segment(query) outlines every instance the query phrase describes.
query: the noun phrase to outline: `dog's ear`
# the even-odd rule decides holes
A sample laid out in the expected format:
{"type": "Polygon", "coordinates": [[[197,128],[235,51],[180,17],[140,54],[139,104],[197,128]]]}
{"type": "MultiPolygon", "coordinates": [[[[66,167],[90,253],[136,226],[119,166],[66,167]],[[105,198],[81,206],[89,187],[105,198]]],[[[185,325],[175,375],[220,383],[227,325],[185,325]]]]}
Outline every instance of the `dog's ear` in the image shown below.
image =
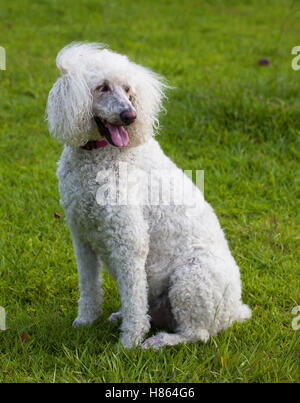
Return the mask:
{"type": "Polygon", "coordinates": [[[162,109],[162,102],[165,95],[165,89],[169,87],[164,83],[164,79],[162,77],[148,69],[141,66],[137,66],[138,79],[134,90],[133,97],[133,104],[136,109],[139,120],[143,121],[144,125],[146,121],[150,125],[152,129],[157,129],[159,125],[158,116],[159,113],[162,109]]]}
{"type": "Polygon", "coordinates": [[[76,146],[83,145],[88,139],[88,134],[91,129],[92,123],[92,96],[83,75],[80,71],[72,71],[68,72],[61,69],[62,75],[55,83],[49,94],[46,111],[46,121],[47,119],[50,134],[60,142],[72,146],[76,146]]]}

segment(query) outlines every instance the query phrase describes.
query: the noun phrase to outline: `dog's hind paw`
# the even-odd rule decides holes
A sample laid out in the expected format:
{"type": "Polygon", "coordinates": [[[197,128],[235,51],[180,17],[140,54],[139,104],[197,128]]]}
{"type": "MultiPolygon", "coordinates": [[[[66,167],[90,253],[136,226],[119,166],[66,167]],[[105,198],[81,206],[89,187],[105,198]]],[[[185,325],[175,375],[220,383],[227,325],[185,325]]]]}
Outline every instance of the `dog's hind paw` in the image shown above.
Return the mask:
{"type": "Polygon", "coordinates": [[[162,334],[158,333],[158,334],[149,338],[144,341],[141,345],[142,350],[151,349],[152,349],[155,351],[159,350],[159,349],[165,345],[162,334]]]}
{"type": "Polygon", "coordinates": [[[145,340],[141,345],[142,350],[151,349],[157,351],[161,348],[165,346],[172,346],[176,345],[180,343],[184,343],[188,342],[188,339],[184,336],[180,334],[174,333],[159,332],[155,335],[145,340]]]}
{"type": "Polygon", "coordinates": [[[122,314],[119,310],[119,312],[112,313],[109,317],[108,319],[111,323],[116,324],[118,324],[122,319],[122,314]]]}

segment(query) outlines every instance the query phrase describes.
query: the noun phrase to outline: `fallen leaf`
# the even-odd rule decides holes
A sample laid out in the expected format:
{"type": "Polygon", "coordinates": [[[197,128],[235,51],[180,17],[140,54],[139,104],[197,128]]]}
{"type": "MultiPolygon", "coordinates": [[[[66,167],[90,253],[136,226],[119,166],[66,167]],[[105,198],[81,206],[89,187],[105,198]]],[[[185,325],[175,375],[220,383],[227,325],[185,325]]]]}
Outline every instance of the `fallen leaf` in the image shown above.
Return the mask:
{"type": "Polygon", "coordinates": [[[21,336],[22,343],[25,344],[27,341],[27,334],[25,331],[21,336]]]}
{"type": "Polygon", "coordinates": [[[260,66],[265,66],[263,67],[268,66],[270,65],[270,60],[267,58],[261,58],[260,60],[259,58],[258,65],[260,66]]]}

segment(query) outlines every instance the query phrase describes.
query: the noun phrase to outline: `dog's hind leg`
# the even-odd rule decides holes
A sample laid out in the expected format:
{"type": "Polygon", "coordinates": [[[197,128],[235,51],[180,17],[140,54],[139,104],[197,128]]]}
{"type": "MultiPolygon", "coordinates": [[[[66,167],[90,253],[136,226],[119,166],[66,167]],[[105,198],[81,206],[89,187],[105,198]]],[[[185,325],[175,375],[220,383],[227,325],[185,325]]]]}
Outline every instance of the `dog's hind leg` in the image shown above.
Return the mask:
{"type": "Polygon", "coordinates": [[[184,266],[177,268],[171,277],[169,293],[168,295],[173,316],[176,324],[175,333],[160,332],[149,338],[142,344],[142,348],[152,348],[156,350],[161,347],[167,345],[175,345],[179,343],[186,343],[198,341],[206,342],[209,338],[210,332],[210,326],[213,321],[214,311],[214,303],[211,290],[214,287],[208,283],[208,279],[205,275],[201,277],[201,270],[198,265],[193,263],[188,263],[184,266]]]}
{"type": "Polygon", "coordinates": [[[176,325],[174,334],[162,332],[148,339],[143,343],[142,347],[157,349],[165,345],[174,345],[180,343],[185,343],[199,341],[205,342],[209,339],[210,335],[214,335],[230,326],[233,321],[243,321],[251,316],[251,312],[250,308],[242,303],[241,298],[241,288],[237,272],[234,266],[226,267],[222,266],[223,262],[215,259],[202,262],[200,260],[192,259],[185,265],[177,268],[172,275],[170,279],[169,300],[176,325]]]}
{"type": "Polygon", "coordinates": [[[102,296],[100,272],[100,263],[98,260],[96,255],[89,245],[72,232],[72,236],[76,261],[77,265],[79,280],[80,298],[78,302],[78,315],[73,324],[74,327],[78,327],[91,324],[97,319],[101,309],[102,296]]]}

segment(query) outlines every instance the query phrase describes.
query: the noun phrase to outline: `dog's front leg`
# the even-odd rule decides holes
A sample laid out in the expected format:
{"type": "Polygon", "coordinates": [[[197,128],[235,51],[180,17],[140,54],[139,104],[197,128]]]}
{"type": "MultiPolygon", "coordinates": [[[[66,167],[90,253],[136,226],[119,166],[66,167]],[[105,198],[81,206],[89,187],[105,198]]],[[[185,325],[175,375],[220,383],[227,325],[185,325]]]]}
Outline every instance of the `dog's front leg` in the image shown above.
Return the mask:
{"type": "Polygon", "coordinates": [[[148,314],[147,282],[145,270],[145,259],[141,256],[137,256],[128,258],[126,262],[120,262],[121,266],[117,276],[117,283],[120,295],[121,301],[122,324],[121,327],[122,332],[121,341],[125,348],[129,348],[140,343],[144,338],[150,327],[150,322],[148,314]]]}
{"type": "MultiPolygon", "coordinates": [[[[148,254],[149,246],[148,234],[144,223],[141,218],[137,217],[137,213],[132,217],[123,218],[118,222],[115,216],[115,228],[112,232],[114,236],[107,237],[108,232],[106,230],[106,244],[110,255],[109,262],[109,269],[114,276],[117,284],[121,300],[121,308],[122,320],[121,331],[122,329],[121,341],[125,348],[130,348],[140,343],[144,338],[150,327],[150,323],[148,311],[147,278],[145,268],[146,259],[148,254]]],[[[112,230],[112,222],[110,226],[112,230]]]]}
{"type": "Polygon", "coordinates": [[[74,247],[74,252],[76,260],[78,272],[79,280],[80,298],[78,302],[78,315],[73,324],[74,327],[78,327],[91,324],[97,319],[101,309],[102,296],[100,270],[100,264],[95,253],[90,247],[87,242],[81,239],[77,231],[71,229],[72,238],[74,247]]]}

